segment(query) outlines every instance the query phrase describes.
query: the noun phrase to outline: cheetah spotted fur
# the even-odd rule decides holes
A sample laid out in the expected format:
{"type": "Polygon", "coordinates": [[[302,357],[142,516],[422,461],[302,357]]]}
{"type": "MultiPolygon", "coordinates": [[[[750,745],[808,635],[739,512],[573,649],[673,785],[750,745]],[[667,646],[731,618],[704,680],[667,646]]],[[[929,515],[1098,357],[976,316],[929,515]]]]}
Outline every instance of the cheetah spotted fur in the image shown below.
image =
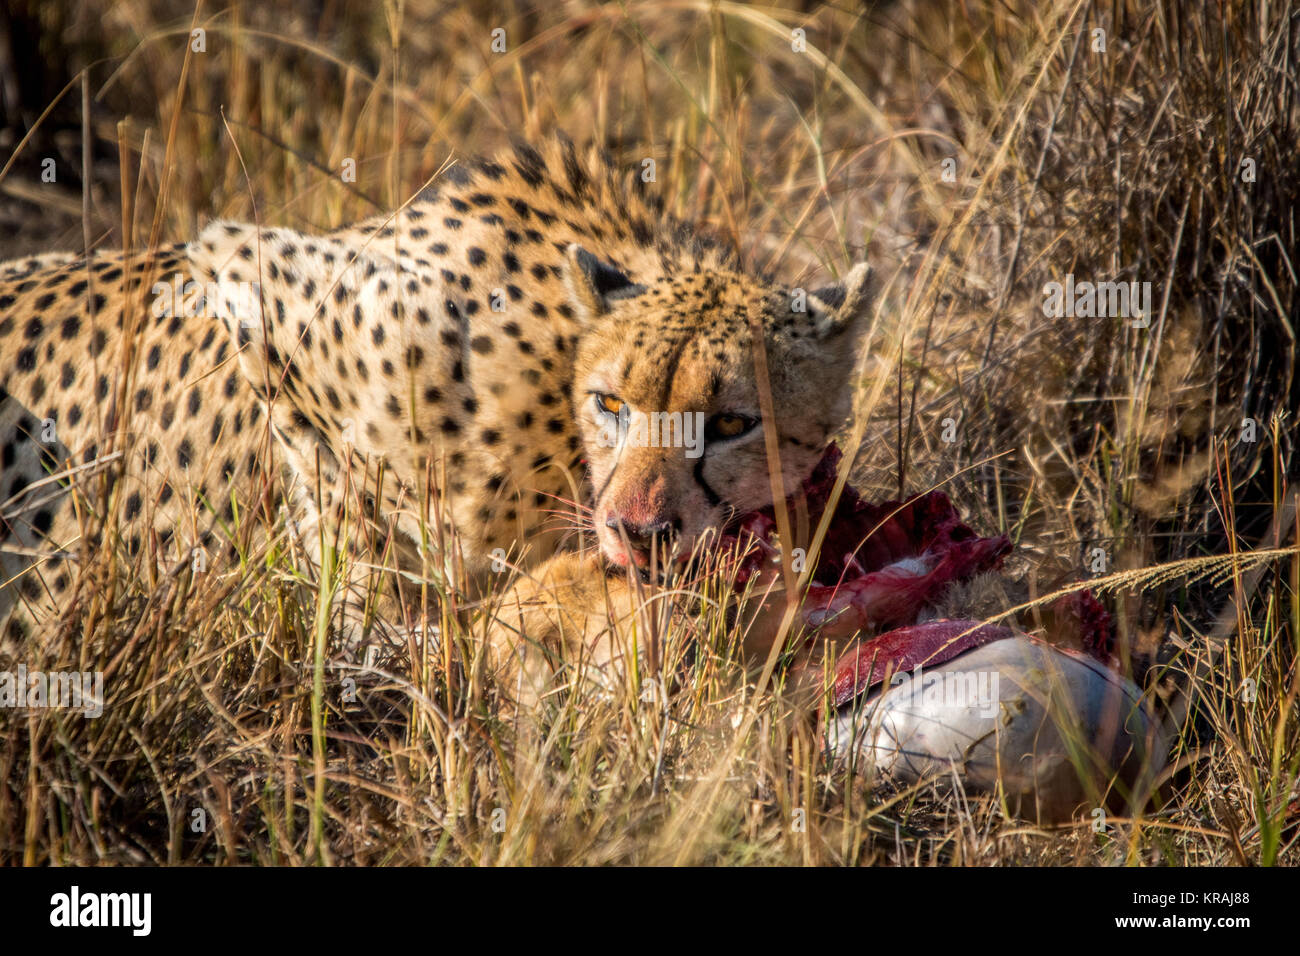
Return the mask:
{"type": "MultiPolygon", "coordinates": [[[[334,526],[347,510],[358,568],[383,562],[413,577],[435,571],[485,585],[503,554],[512,566],[534,567],[564,546],[564,502],[581,501],[608,564],[640,566],[653,542],[670,541],[684,554],[735,515],[772,501],[754,333],[763,345],[785,488],[798,486],[848,413],[858,347],[867,323],[867,267],[855,266],[843,283],[806,295],[740,271],[732,251],[671,220],[635,175],[625,176],[600,152],[582,155],[563,139],[461,164],[399,211],[318,236],[227,222],[212,223],[194,242],[139,254],[51,255],[0,265],[0,445],[1,622],[12,637],[64,608],[88,549],[107,547],[183,561],[199,549],[214,562],[235,560],[260,511],[287,505],[303,545],[317,562],[315,521],[334,526]],[[609,446],[601,430],[621,411],[701,413],[707,421],[703,454],[688,458],[681,448],[609,446]],[[226,293],[252,287],[251,299],[226,293]]],[[[402,581],[390,587],[400,610],[402,581]]]]}

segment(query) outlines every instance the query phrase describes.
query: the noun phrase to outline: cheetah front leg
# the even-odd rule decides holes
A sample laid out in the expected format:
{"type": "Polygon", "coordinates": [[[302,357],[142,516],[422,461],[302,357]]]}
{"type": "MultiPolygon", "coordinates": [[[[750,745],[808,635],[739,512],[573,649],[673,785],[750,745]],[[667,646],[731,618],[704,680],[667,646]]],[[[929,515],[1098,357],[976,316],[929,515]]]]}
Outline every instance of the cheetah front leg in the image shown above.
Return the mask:
{"type": "Polygon", "coordinates": [[[484,657],[488,675],[509,701],[521,708],[533,708],[547,697],[580,683],[592,684],[609,692],[627,676],[625,668],[635,655],[637,619],[640,601],[625,576],[609,574],[598,555],[569,553],[553,557],[519,579],[490,611],[484,657]]]}
{"type": "MultiPolygon", "coordinates": [[[[635,665],[643,678],[663,662],[647,660],[653,648],[661,646],[670,630],[665,624],[704,605],[691,599],[692,588],[665,589],[634,581],[623,571],[611,570],[597,554],[564,554],[551,559],[511,586],[491,614],[485,645],[486,671],[508,701],[521,709],[530,709],[546,698],[580,684],[610,692],[620,685],[632,687],[630,668],[635,665]]],[[[741,661],[750,668],[762,666],[778,639],[785,647],[805,651],[797,655],[795,675],[814,671],[815,647],[834,640],[842,644],[856,636],[856,616],[828,618],[821,612],[796,606],[791,625],[784,625],[787,605],[779,576],[738,592],[725,612],[736,635],[741,661]]]]}

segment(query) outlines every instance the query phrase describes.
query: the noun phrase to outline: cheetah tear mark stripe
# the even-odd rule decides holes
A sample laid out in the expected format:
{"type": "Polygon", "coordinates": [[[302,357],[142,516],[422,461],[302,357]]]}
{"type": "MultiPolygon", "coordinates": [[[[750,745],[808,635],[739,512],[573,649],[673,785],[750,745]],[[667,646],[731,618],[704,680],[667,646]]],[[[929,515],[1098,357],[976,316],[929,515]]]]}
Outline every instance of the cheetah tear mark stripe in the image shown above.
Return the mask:
{"type": "Polygon", "coordinates": [[[708,455],[702,455],[697,461],[693,470],[693,477],[704,493],[711,507],[716,507],[720,504],[724,504],[734,512],[735,508],[725,501],[713,490],[704,477],[703,470],[708,455]]]}

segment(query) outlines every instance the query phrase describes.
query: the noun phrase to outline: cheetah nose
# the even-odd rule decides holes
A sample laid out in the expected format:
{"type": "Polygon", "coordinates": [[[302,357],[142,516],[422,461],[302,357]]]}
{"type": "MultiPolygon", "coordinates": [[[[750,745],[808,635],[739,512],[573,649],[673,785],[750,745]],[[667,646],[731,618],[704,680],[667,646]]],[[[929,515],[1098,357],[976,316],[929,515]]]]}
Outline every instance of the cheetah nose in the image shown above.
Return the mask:
{"type": "Polygon", "coordinates": [[[648,552],[653,548],[656,538],[660,542],[671,542],[681,530],[681,519],[677,517],[646,523],[639,523],[627,520],[618,516],[610,516],[606,522],[607,527],[619,534],[625,535],[630,546],[637,551],[648,552]]]}

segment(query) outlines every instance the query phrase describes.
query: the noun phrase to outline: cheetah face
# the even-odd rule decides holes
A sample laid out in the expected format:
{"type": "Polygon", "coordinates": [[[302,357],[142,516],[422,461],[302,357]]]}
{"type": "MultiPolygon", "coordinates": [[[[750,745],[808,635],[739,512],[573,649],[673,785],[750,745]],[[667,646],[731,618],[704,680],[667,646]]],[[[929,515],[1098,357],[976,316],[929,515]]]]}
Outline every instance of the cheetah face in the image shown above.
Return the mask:
{"type": "Polygon", "coordinates": [[[587,330],[580,345],[571,397],[590,472],[594,526],[605,556],[617,566],[647,569],[656,550],[663,560],[685,561],[737,516],[772,503],[774,496],[768,445],[775,447],[782,497],[793,492],[808,475],[851,410],[859,347],[870,313],[866,264],[855,266],[843,284],[803,295],[732,273],[707,271],[666,278],[648,286],[636,285],[576,247],[570,247],[569,283],[587,330]]]}

